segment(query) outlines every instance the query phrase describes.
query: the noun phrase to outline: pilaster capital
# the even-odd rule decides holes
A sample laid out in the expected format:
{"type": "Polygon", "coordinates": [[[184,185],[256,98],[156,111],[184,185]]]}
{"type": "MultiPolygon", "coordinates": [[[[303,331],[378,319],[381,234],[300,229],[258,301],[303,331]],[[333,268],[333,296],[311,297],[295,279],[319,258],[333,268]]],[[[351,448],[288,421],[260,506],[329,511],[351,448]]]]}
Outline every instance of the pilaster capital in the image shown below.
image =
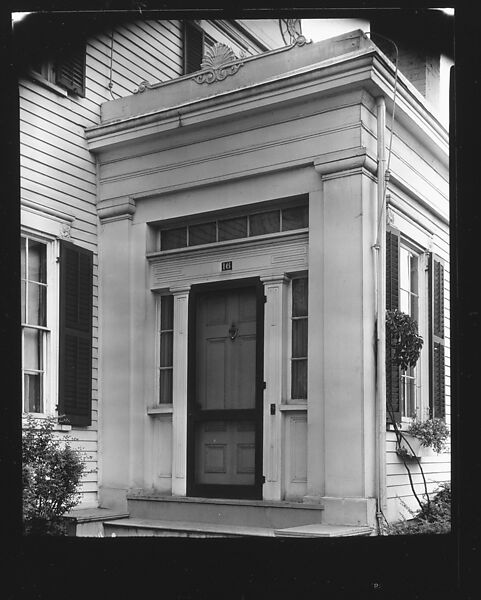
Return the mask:
{"type": "Polygon", "coordinates": [[[377,161],[372,157],[364,146],[361,146],[323,154],[314,159],[314,168],[320,174],[322,178],[329,176],[342,176],[343,172],[364,168],[372,174],[376,174],[377,170],[377,161]]]}
{"type": "Polygon", "coordinates": [[[272,284],[279,284],[286,283],[290,280],[289,279],[284,273],[277,275],[272,275],[261,277],[260,278],[261,282],[266,286],[272,284]]]}
{"type": "Polygon", "coordinates": [[[98,215],[102,223],[126,219],[132,220],[132,216],[135,212],[136,208],[136,200],[130,197],[120,197],[100,201],[97,205],[98,215]]]}
{"type": "Polygon", "coordinates": [[[191,287],[190,285],[186,284],[185,285],[177,286],[173,286],[169,288],[170,291],[174,296],[187,295],[189,294],[191,287]]]}

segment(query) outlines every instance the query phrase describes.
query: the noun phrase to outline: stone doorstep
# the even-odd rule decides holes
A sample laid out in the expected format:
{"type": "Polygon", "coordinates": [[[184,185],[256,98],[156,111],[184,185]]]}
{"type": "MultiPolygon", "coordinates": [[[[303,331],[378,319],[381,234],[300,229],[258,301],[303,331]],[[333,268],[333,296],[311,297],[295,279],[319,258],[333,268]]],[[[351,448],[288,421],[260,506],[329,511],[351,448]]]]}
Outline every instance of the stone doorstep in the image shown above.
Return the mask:
{"type": "Polygon", "coordinates": [[[148,519],[134,518],[110,520],[107,525],[111,527],[117,527],[129,529],[137,528],[164,531],[171,531],[175,538],[175,531],[184,532],[199,533],[207,535],[210,533],[218,535],[233,536],[246,536],[269,537],[274,537],[274,530],[268,528],[210,523],[206,523],[179,521],[167,521],[148,519]]]}
{"type": "Polygon", "coordinates": [[[202,497],[182,496],[169,496],[152,493],[131,491],[127,495],[127,500],[138,501],[143,500],[157,502],[166,502],[184,504],[192,503],[197,504],[227,505],[251,507],[288,509],[291,508],[298,508],[317,511],[324,510],[324,506],[319,503],[309,503],[289,501],[277,501],[261,500],[239,499],[209,498],[202,497]]]}
{"type": "Polygon", "coordinates": [[[106,508],[86,508],[82,509],[74,509],[64,515],[64,518],[77,524],[98,521],[105,521],[124,518],[129,516],[129,514],[125,512],[119,512],[119,511],[106,508]]]}
{"type": "Polygon", "coordinates": [[[313,524],[309,525],[306,525],[281,529],[276,529],[274,532],[276,537],[294,537],[298,538],[327,537],[369,536],[372,535],[373,531],[372,527],[362,526],[337,525],[321,524],[313,524]]]}
{"type": "Polygon", "coordinates": [[[307,538],[329,537],[370,536],[373,532],[371,527],[312,524],[281,529],[274,529],[258,527],[251,527],[210,523],[187,522],[183,521],[166,521],[147,519],[129,519],[110,520],[107,526],[131,529],[137,528],[164,531],[171,531],[175,538],[175,532],[188,532],[209,535],[209,533],[218,536],[241,536],[274,537],[307,538]]]}

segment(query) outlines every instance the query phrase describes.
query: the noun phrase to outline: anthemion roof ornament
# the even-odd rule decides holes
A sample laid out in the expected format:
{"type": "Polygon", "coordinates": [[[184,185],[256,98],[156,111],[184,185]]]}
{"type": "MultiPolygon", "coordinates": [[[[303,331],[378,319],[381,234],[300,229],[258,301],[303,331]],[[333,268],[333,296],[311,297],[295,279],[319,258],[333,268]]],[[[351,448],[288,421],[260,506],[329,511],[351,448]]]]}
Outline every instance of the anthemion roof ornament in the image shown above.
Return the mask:
{"type": "Polygon", "coordinates": [[[221,43],[215,43],[212,47],[208,48],[203,58],[201,65],[202,72],[192,78],[198,83],[211,83],[224,80],[227,76],[235,74],[243,64],[240,60],[234,53],[232,49],[226,45],[221,43]]]}
{"type": "Polygon", "coordinates": [[[297,45],[301,46],[307,43],[306,38],[302,35],[301,24],[301,19],[279,19],[279,25],[281,32],[282,37],[286,45],[297,45]],[[289,37],[289,41],[285,40],[287,35],[289,37]]]}

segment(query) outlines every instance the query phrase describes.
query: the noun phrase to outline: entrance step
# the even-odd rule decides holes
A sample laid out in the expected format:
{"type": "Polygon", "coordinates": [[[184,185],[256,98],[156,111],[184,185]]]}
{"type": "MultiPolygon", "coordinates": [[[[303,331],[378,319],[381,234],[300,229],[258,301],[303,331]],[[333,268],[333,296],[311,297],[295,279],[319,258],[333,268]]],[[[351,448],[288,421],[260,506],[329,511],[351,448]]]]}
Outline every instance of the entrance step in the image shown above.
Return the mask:
{"type": "Polygon", "coordinates": [[[131,519],[145,519],[157,521],[217,524],[217,525],[269,529],[273,530],[321,523],[323,506],[319,504],[310,504],[291,502],[276,502],[256,500],[181,497],[163,496],[153,493],[137,492],[127,495],[129,515],[131,519]]]}
{"type": "Polygon", "coordinates": [[[274,530],[270,528],[208,523],[177,521],[162,521],[150,519],[124,518],[125,519],[112,520],[104,523],[105,537],[139,537],[144,536],[167,537],[212,538],[267,537],[304,538],[362,536],[370,536],[373,532],[372,528],[365,527],[313,524],[274,530]]]}
{"type": "Polygon", "coordinates": [[[162,521],[150,519],[128,518],[109,521],[104,524],[105,537],[116,537],[129,536],[134,537],[145,536],[168,537],[211,538],[234,538],[250,536],[261,537],[275,537],[274,529],[233,525],[179,521],[162,521]]]}
{"type": "Polygon", "coordinates": [[[105,523],[111,520],[116,520],[124,517],[128,517],[127,513],[99,507],[95,508],[73,509],[64,516],[67,526],[67,535],[78,537],[92,537],[103,536],[105,523]]]}
{"type": "Polygon", "coordinates": [[[293,537],[298,538],[311,537],[336,537],[359,536],[369,536],[373,534],[373,528],[370,527],[354,526],[332,525],[326,524],[313,524],[295,527],[280,529],[274,531],[276,537],[293,537]]]}

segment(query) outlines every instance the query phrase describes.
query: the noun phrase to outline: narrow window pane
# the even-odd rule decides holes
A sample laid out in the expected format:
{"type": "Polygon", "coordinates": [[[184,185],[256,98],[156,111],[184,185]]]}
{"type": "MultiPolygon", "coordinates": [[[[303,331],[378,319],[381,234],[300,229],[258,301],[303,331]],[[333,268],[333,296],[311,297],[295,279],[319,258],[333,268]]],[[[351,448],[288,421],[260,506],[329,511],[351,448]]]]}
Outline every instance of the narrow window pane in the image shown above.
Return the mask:
{"type": "Polygon", "coordinates": [[[297,319],[292,321],[292,357],[295,358],[307,357],[308,337],[308,323],[307,319],[297,319]]]}
{"type": "Polygon", "coordinates": [[[167,296],[161,296],[161,330],[168,330],[173,329],[173,298],[172,294],[167,296]]]}
{"type": "Polygon", "coordinates": [[[187,245],[187,227],[183,227],[179,228],[161,231],[161,250],[167,250],[184,247],[187,245]]]}
{"type": "Polygon", "coordinates": [[[46,286],[30,282],[29,281],[28,290],[28,324],[46,326],[46,286]]]}
{"type": "Polygon", "coordinates": [[[43,368],[42,363],[42,332],[36,329],[24,328],[24,361],[23,368],[27,370],[39,370],[43,368]]]}
{"type": "Polygon", "coordinates": [[[400,288],[403,290],[410,291],[411,289],[410,276],[411,272],[410,267],[410,256],[408,250],[405,248],[401,247],[399,257],[400,283],[400,288]]]}
{"type": "Polygon", "coordinates": [[[418,261],[416,256],[410,254],[410,265],[411,293],[418,295],[418,261]]]}
{"type": "Polygon", "coordinates": [[[172,332],[162,332],[160,342],[160,367],[172,366],[173,350],[173,336],[172,332]]]}
{"type": "Polygon", "coordinates": [[[273,211],[250,215],[249,217],[250,221],[250,236],[254,236],[272,233],[280,231],[280,210],[273,211]]]}
{"type": "Polygon", "coordinates": [[[46,245],[42,243],[29,239],[28,250],[28,276],[29,280],[46,283],[46,245]]]}
{"type": "Polygon", "coordinates": [[[214,222],[197,225],[189,226],[189,246],[211,243],[216,243],[216,223],[214,222]]]}
{"type": "Polygon", "coordinates": [[[159,382],[160,394],[159,402],[163,404],[172,404],[172,369],[167,370],[160,370],[160,380],[159,382]]]}
{"type": "Polygon", "coordinates": [[[296,360],[292,362],[292,368],[291,395],[292,399],[307,399],[307,360],[296,360]]]}
{"type": "Polygon", "coordinates": [[[26,239],[22,237],[21,240],[21,279],[26,279],[26,239]]]}
{"type": "Polygon", "coordinates": [[[292,316],[296,317],[299,316],[307,316],[308,312],[308,278],[302,278],[300,279],[294,279],[292,282],[292,316]]]}
{"type": "Polygon", "coordinates": [[[247,237],[247,217],[240,217],[238,218],[229,219],[223,220],[218,222],[219,236],[219,241],[224,241],[234,239],[244,238],[247,237]]]}
{"type": "Polygon", "coordinates": [[[400,289],[400,294],[399,303],[400,307],[400,311],[403,312],[407,314],[411,314],[410,299],[410,295],[408,291],[400,289]]]}
{"type": "Polygon", "coordinates": [[[24,323],[26,322],[26,282],[22,281],[21,284],[21,322],[24,323]]]}
{"type": "Polygon", "coordinates": [[[308,227],[308,206],[303,206],[301,207],[296,207],[284,209],[282,211],[282,230],[285,231],[304,228],[308,227]]]}
{"type": "Polygon", "coordinates": [[[25,412],[32,412],[39,413],[43,412],[42,385],[42,374],[26,374],[24,376],[24,389],[25,393],[24,408],[25,412]]]}

